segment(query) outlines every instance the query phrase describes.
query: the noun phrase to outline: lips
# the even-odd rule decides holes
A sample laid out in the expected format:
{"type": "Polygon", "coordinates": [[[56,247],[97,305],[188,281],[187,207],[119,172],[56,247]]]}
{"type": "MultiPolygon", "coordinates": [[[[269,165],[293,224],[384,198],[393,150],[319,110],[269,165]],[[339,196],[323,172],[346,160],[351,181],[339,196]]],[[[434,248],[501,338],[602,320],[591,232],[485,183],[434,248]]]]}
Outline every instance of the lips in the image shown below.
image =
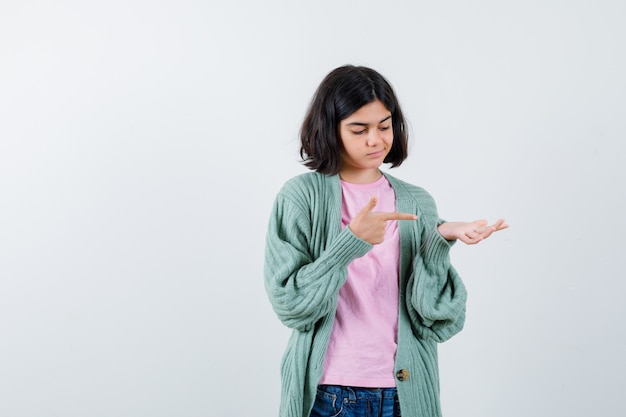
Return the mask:
{"type": "Polygon", "coordinates": [[[369,153],[366,155],[369,157],[376,158],[384,155],[385,149],[381,149],[381,150],[375,152],[369,153]]]}

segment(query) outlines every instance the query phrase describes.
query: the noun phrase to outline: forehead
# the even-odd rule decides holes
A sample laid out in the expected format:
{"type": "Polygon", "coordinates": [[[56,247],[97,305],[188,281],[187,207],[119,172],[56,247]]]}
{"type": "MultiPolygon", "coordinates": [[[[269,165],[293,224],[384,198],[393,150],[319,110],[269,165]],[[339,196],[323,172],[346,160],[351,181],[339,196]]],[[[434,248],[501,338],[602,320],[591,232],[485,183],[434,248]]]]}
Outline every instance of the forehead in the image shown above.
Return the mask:
{"type": "Polygon", "coordinates": [[[377,124],[388,119],[391,115],[391,113],[380,100],[377,99],[365,105],[341,121],[341,125],[356,124],[377,124]]]}

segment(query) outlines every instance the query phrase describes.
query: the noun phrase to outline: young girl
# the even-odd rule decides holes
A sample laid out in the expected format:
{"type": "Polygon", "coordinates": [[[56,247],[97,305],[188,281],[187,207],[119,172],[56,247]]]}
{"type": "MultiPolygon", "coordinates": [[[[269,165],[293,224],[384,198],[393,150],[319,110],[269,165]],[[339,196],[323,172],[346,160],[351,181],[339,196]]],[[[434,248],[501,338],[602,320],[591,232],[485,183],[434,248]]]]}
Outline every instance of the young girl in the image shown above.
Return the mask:
{"type": "Polygon", "coordinates": [[[394,91],[386,79],[373,69],[345,65],[328,74],[316,91],[301,129],[301,154],[307,167],[314,171],[294,178],[287,182],[276,197],[268,229],[265,263],[265,286],[274,310],[282,322],[293,330],[281,365],[282,381],[280,417],[380,416],[429,417],[440,416],[437,343],[447,340],[462,329],[465,318],[466,289],[449,260],[449,250],[455,240],[473,245],[508,226],[501,220],[490,226],[483,220],[472,222],[445,222],[438,217],[434,200],[424,189],[404,182],[380,170],[382,163],[399,166],[407,156],[407,135],[404,118],[394,91]]]}

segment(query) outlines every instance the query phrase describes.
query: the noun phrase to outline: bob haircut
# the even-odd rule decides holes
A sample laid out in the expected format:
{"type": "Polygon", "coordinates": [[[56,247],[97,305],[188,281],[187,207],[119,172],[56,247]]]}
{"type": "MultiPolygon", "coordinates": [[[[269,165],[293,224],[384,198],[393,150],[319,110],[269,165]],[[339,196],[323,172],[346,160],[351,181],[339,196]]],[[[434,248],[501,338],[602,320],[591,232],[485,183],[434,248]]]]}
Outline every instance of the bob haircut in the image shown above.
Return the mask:
{"type": "Polygon", "coordinates": [[[301,146],[300,155],[305,166],[314,171],[328,175],[338,174],[341,167],[341,154],[343,147],[339,131],[340,122],[364,106],[378,99],[391,112],[393,137],[392,147],[383,162],[388,163],[393,167],[399,166],[408,156],[408,135],[406,131],[406,124],[397,98],[389,82],[375,70],[361,66],[346,65],[335,69],[327,75],[316,90],[302,125],[300,133],[301,146]]]}

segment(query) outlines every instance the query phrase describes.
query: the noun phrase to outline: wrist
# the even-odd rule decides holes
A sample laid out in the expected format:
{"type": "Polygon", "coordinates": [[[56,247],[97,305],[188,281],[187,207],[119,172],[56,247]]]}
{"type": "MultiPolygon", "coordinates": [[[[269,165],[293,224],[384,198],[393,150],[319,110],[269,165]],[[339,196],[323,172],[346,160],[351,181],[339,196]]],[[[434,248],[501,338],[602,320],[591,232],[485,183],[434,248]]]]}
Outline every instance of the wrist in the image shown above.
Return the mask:
{"type": "Polygon", "coordinates": [[[437,229],[440,235],[445,239],[449,241],[453,241],[457,239],[457,238],[454,234],[454,226],[452,223],[446,222],[441,224],[440,224],[437,229]]]}

